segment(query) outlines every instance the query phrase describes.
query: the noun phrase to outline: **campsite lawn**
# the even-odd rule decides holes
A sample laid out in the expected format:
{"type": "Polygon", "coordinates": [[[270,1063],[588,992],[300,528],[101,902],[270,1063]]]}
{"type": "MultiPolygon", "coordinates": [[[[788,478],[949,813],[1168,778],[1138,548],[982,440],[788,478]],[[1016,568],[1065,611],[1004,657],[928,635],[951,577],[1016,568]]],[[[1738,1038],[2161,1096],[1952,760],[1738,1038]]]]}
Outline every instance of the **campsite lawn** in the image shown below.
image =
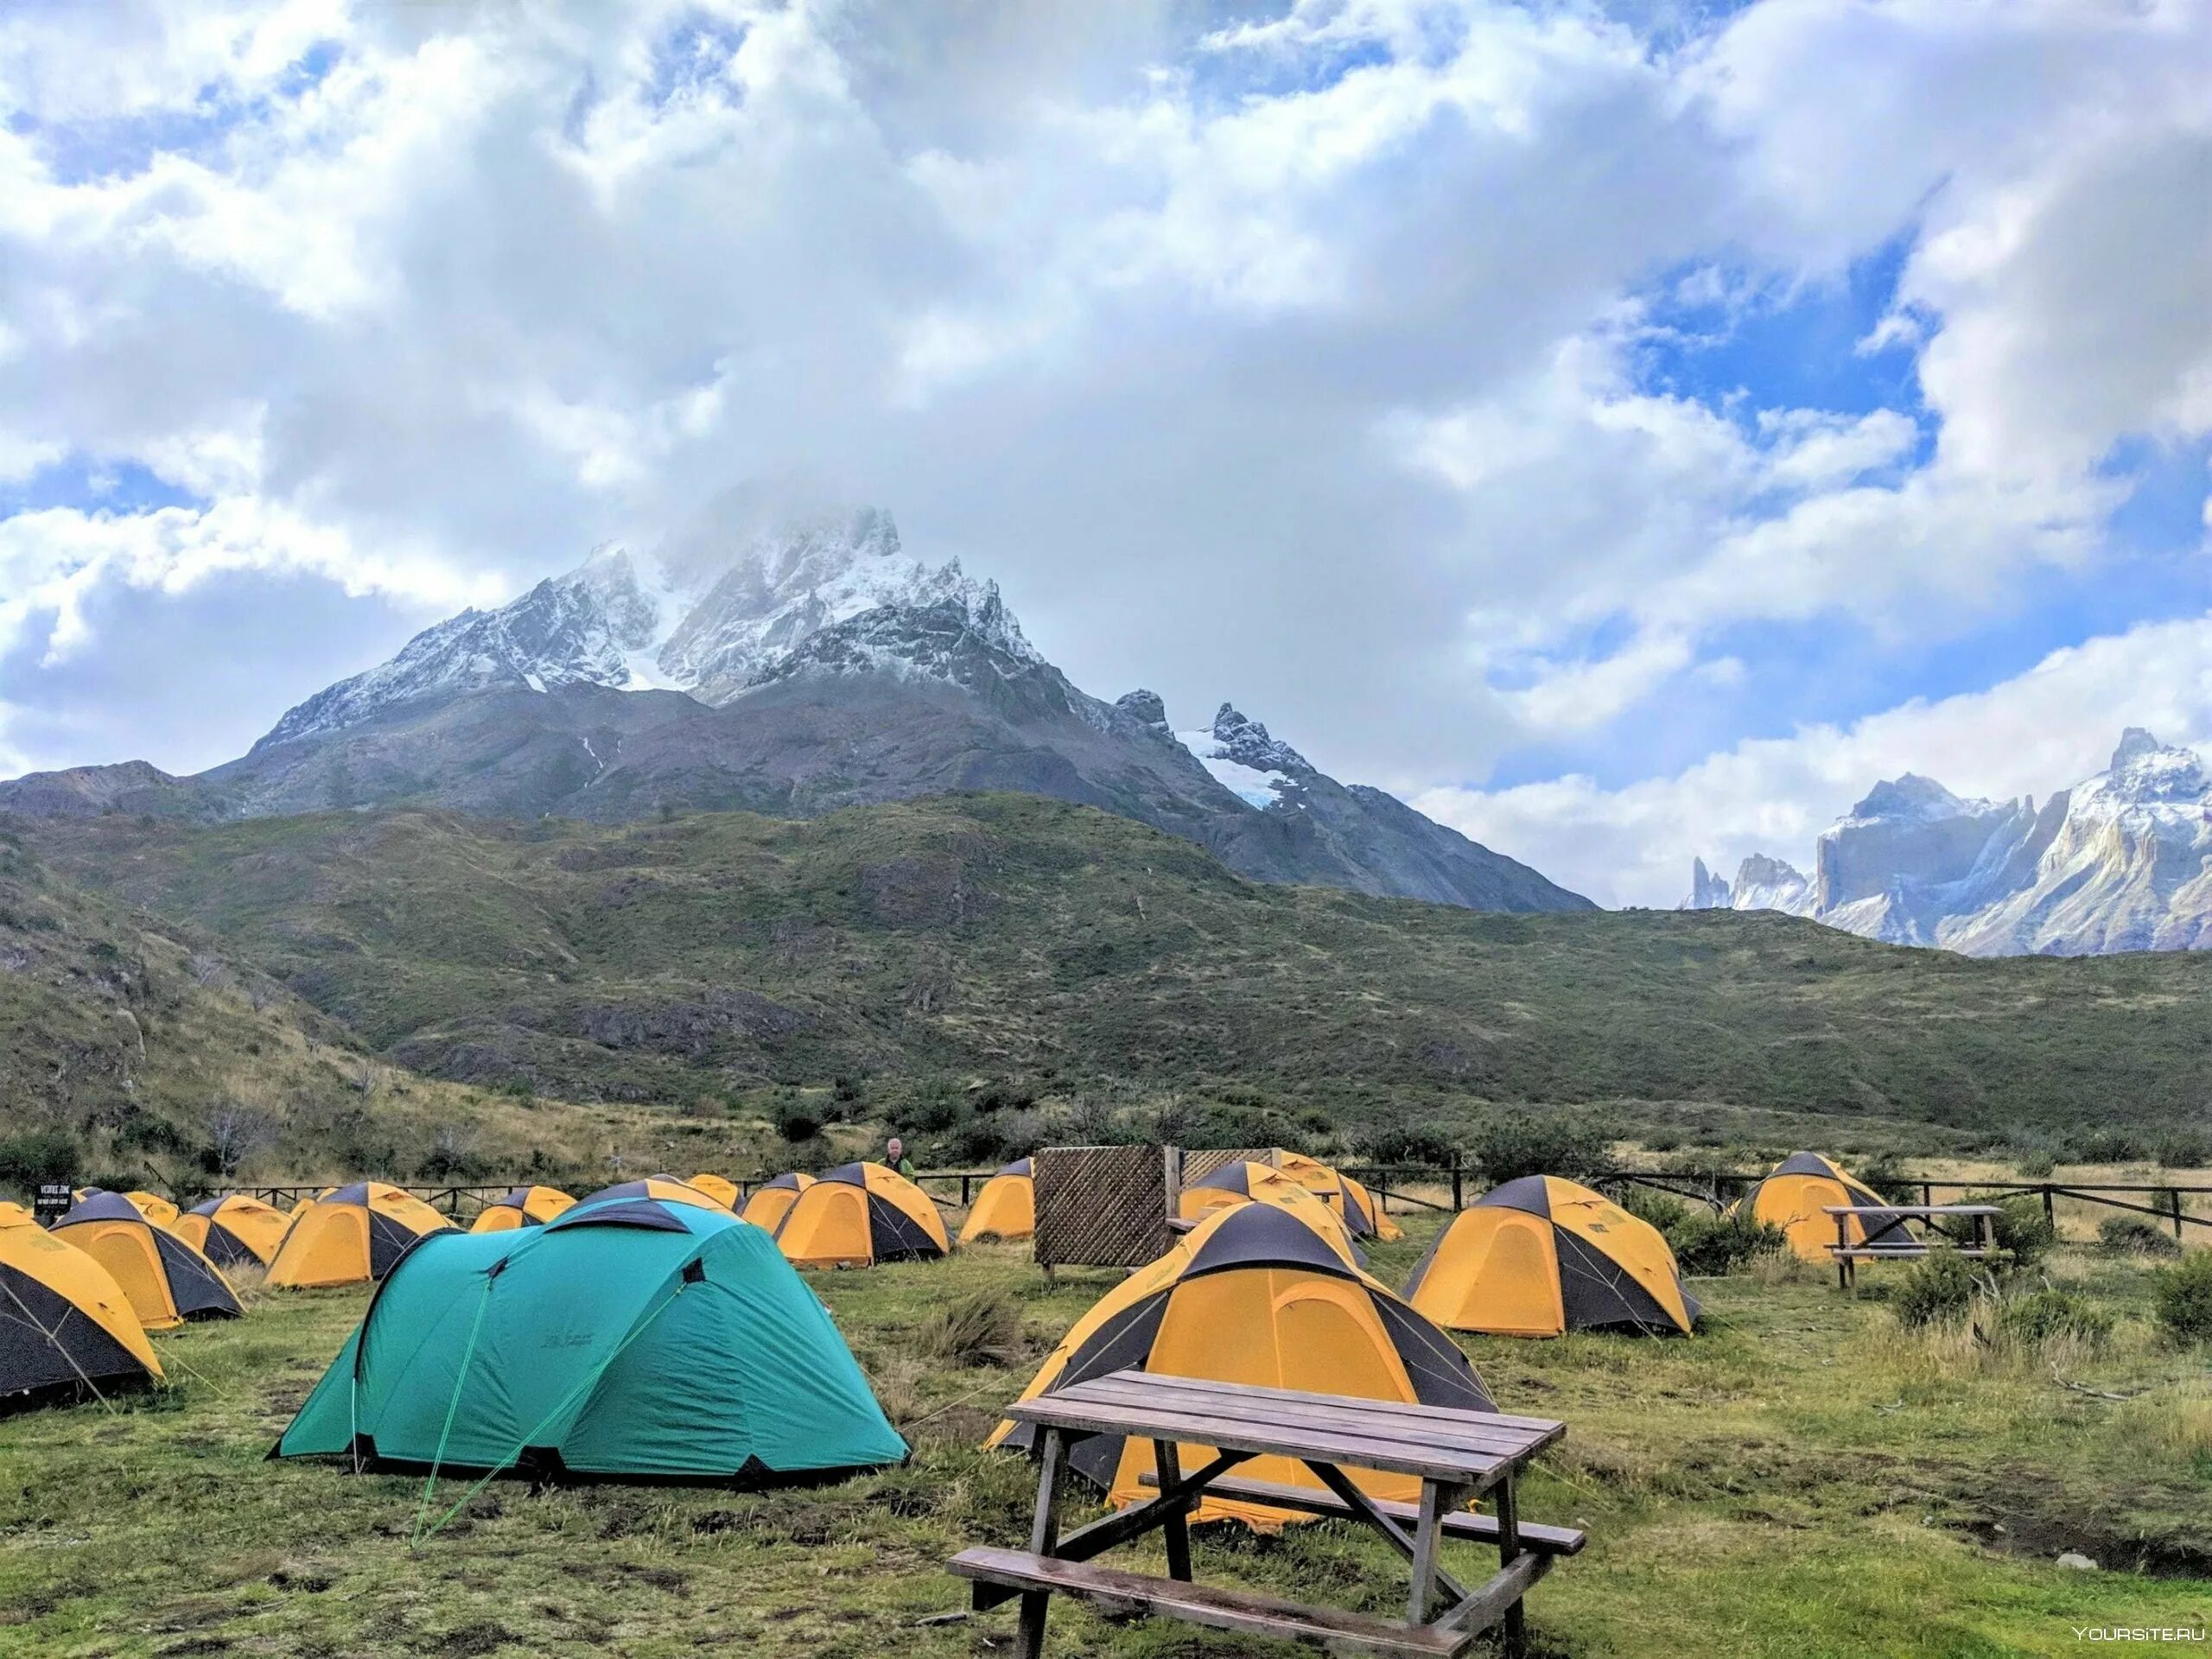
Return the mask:
{"type": "MultiPolygon", "coordinates": [[[[1025,1462],[975,1448],[1035,1360],[1109,1281],[1103,1274],[1044,1279],[1014,1247],[935,1262],[813,1277],[916,1452],[909,1466],[822,1488],[762,1494],[607,1484],[543,1493],[499,1481],[420,1547],[410,1545],[423,1483],[262,1458],[366,1303],[364,1291],[257,1294],[247,1318],[160,1338],[175,1387],[105,1411],[99,1405],[0,1419],[0,1655],[692,1654],[955,1656],[1008,1650],[1010,1613],[961,1618],[967,1598],[941,1563],[966,1542],[1019,1541],[1033,1487],[1025,1462]],[[1006,1370],[925,1354],[931,1309],[981,1291],[1016,1303],[1028,1353],[1006,1370]]],[[[1538,1652],[1581,1656],[1964,1656],[2082,1652],[2077,1627],[2202,1626],[2212,1611],[2212,1387],[2204,1358],[2160,1348],[2142,1318],[2148,1276],[2140,1267],[2071,1251],[2054,1268],[2124,1314],[2110,1352],[2066,1362],[2065,1380],[2124,1400],[2063,1388],[2047,1368],[1991,1371],[1904,1335],[1876,1300],[1848,1300],[1812,1275],[1700,1282],[1710,1326],[1692,1342],[1469,1340],[1477,1363],[1505,1409],[1563,1417],[1570,1434],[1527,1487],[1526,1514],[1588,1527],[1591,1547],[1540,1585],[1530,1603],[1538,1652]],[[2093,1573],[2053,1565],[2069,1548],[2106,1564],[2093,1573]]],[[[1199,1574],[1379,1610],[1398,1605],[1403,1580],[1378,1542],[1326,1523],[1262,1540],[1239,1530],[1202,1535],[1199,1574]]],[[[1168,1624],[1117,1624],[1056,1604],[1052,1652],[1134,1659],[1287,1652],[1168,1624]]],[[[1386,1281],[1400,1282],[1429,1230],[1420,1223],[1375,1262],[1386,1281]]],[[[434,1515],[465,1490],[442,1482],[434,1515]]]]}

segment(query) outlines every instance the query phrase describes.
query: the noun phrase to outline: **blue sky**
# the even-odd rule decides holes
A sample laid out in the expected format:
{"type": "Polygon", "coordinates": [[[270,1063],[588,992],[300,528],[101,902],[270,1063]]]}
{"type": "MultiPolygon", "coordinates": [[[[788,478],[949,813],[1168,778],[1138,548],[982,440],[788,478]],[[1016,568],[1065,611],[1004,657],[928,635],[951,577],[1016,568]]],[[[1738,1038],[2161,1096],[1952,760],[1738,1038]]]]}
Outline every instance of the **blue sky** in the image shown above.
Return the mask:
{"type": "Polygon", "coordinates": [[[2212,22],[2195,6],[1942,0],[1733,4],[1633,0],[1599,10],[1420,0],[1022,11],[860,0],[829,17],[734,0],[517,14],[270,0],[141,0],[129,15],[45,1],[0,15],[0,760],[14,769],[142,757],[184,771],[235,755],[289,705],[465,603],[497,601],[611,537],[645,549],[712,495],[749,478],[798,476],[896,512],[911,548],[997,577],[1040,646],[1102,696],[1150,683],[1182,718],[1232,699],[1343,776],[1377,782],[1604,899],[1657,903],[1688,859],[1808,836],[1883,772],[1910,766],[1980,792],[2044,791],[2094,766],[2125,720],[2212,737],[2185,664],[2212,602],[2205,553],[2212,324],[2189,296],[2212,251],[2201,111],[2212,96],[2212,22]]]}

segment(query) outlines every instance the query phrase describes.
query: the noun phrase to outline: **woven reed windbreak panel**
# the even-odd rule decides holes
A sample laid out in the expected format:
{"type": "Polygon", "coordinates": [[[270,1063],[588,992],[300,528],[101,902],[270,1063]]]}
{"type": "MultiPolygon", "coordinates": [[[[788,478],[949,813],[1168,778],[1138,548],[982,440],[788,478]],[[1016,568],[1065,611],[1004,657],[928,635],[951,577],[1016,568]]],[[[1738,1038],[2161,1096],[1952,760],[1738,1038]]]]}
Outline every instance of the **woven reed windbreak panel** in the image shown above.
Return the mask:
{"type": "Polygon", "coordinates": [[[1041,1148],[1033,1154],[1032,1168],[1035,1209],[1033,1255],[1038,1264],[1135,1268],[1152,1262],[1167,1249],[1172,1241],[1166,1226],[1166,1166],[1162,1148],[1154,1145],[1041,1148]]]}
{"type": "Polygon", "coordinates": [[[1186,1186],[1232,1163],[1248,1161],[1278,1168],[1279,1154],[1273,1148],[1186,1150],[1180,1151],[1181,1166],[1180,1185],[1186,1186]]]}

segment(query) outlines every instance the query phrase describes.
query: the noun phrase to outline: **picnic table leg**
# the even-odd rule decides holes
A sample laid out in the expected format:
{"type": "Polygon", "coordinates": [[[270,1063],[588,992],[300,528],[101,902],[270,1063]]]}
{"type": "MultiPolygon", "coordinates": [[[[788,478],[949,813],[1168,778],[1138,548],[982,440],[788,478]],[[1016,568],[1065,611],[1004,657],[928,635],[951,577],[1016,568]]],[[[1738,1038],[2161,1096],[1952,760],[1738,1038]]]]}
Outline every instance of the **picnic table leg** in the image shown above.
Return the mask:
{"type": "Polygon", "coordinates": [[[1836,1218],[1838,1236],[1837,1246],[1837,1265],[1840,1291],[1849,1289],[1851,1259],[1846,1253],[1850,1249],[1848,1236],[1848,1217],[1839,1215],[1836,1218]]]}
{"type": "Polygon", "coordinates": [[[1428,1623],[1435,1586],[1437,1548],[1444,1491],[1441,1484],[1431,1478],[1423,1482],[1413,1559],[1408,1623],[1418,1626],[1428,1623]]]}
{"type": "MultiPolygon", "coordinates": [[[[1043,1430],[1039,1471],[1039,1485],[1031,1539],[1031,1552],[1041,1555],[1051,1555],[1058,1541],[1059,1498],[1066,1462],[1066,1440],[1063,1432],[1053,1427],[1043,1430]]],[[[1050,1592],[1026,1592],[1021,1599],[1017,1649],[1018,1659],[1041,1659],[1044,1643],[1050,1592]]]]}
{"type": "MultiPolygon", "coordinates": [[[[1164,1540],[1170,1578],[1185,1582],[1192,1581],[1192,1573],[1187,1515],[1179,1513],[1163,1523],[1164,1540]]],[[[1163,1493],[1181,1480],[1178,1445],[1173,1440],[1156,1440],[1154,1443],[1157,1477],[1163,1493]]]]}
{"type": "MultiPolygon", "coordinates": [[[[1494,1507],[1498,1525],[1498,1545],[1501,1572],[1522,1554],[1518,1533],[1517,1503],[1515,1478],[1510,1471],[1495,1490],[1494,1507]]],[[[1526,1649],[1526,1625],[1522,1599],[1516,1598],[1505,1611],[1503,1621],[1503,1651],[1508,1659],[1521,1659],[1526,1649]]]]}

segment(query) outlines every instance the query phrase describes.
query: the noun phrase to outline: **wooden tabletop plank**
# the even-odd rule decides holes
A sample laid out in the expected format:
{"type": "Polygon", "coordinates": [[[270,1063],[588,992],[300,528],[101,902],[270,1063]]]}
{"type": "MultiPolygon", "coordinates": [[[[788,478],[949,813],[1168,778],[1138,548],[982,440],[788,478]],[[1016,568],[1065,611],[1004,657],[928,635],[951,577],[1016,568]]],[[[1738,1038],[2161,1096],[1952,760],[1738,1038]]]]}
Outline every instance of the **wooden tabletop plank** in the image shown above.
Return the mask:
{"type": "Polygon", "coordinates": [[[1243,1414],[1163,1402],[1132,1405],[1110,1393],[1103,1397],[1088,1383],[1010,1406],[1008,1414],[1020,1421],[1049,1427],[1180,1441],[1257,1453],[1293,1457],[1483,1486],[1564,1433],[1564,1425],[1553,1425],[1548,1434],[1517,1430],[1515,1443],[1502,1448],[1444,1444],[1391,1429],[1363,1430],[1348,1413],[1342,1426],[1309,1421],[1275,1422],[1243,1414]]]}
{"type": "Polygon", "coordinates": [[[1403,1413],[1429,1422],[1442,1419],[1462,1419],[1486,1427],[1509,1427],[1548,1432],[1560,1427],[1558,1421],[1459,1408],[1433,1407],[1417,1403],[1274,1388],[1125,1369],[1074,1386],[1089,1387],[1094,1383],[1131,1382],[1172,1391],[1234,1396],[1241,1401],[1279,1400],[1288,1402],[1334,1404],[1364,1413],[1380,1410],[1403,1413]]]}
{"type": "Polygon", "coordinates": [[[1332,1463],[1461,1484],[1481,1484],[1521,1459],[1514,1455],[1446,1449],[1415,1452],[1400,1440],[1324,1435],[1312,1431],[1255,1426],[1230,1418],[1128,1409],[1047,1395],[1022,1404],[1014,1414],[1041,1427],[1144,1438],[1167,1438],[1183,1443],[1332,1463]]]}
{"type": "Polygon", "coordinates": [[[1077,1397],[1089,1403],[1110,1404],[1135,1413],[1166,1413],[1224,1420],[1275,1431],[1355,1435],[1368,1439],[1389,1440],[1421,1449],[1446,1449],[1509,1456],[1524,1455],[1557,1436],[1556,1424],[1536,1428],[1489,1425],[1457,1420],[1427,1421],[1383,1408],[1368,1411],[1337,1407],[1306,1410],[1276,1402],[1257,1409],[1221,1396],[1168,1394],[1135,1388],[1085,1388],[1077,1397]]]}
{"type": "Polygon", "coordinates": [[[1440,1446],[1506,1455],[1522,1455],[1557,1437],[1561,1426],[1553,1421],[1501,1418],[1497,1414],[1340,1396],[1305,1395],[1272,1389],[1240,1390],[1233,1386],[1191,1387],[1191,1379],[1122,1373],[1075,1385],[1084,1400],[1113,1403],[1134,1410],[1172,1409],[1232,1416],[1236,1421],[1373,1436],[1396,1436],[1428,1449],[1440,1446]]]}

